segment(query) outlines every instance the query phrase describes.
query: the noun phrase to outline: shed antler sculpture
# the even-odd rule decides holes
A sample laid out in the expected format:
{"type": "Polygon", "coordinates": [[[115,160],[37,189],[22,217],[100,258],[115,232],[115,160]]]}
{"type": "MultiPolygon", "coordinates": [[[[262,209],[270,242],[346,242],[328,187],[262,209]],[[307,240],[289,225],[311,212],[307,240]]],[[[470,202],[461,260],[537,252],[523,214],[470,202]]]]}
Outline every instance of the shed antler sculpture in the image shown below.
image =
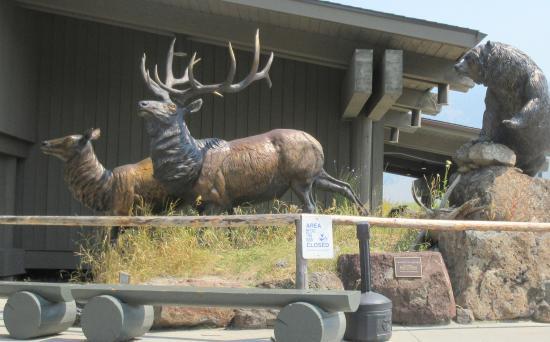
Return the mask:
{"type": "Polygon", "coordinates": [[[161,81],[155,65],[154,81],[145,67],[145,54],[142,60],[142,71],[145,82],[154,93],[162,97],[163,101],[140,101],[138,114],[145,118],[147,132],[151,138],[151,153],[154,169],[154,176],[173,194],[191,191],[201,198],[209,211],[226,210],[243,203],[268,200],[280,197],[291,187],[304,205],[304,211],[313,212],[315,208],[311,186],[341,194],[356,204],[364,214],[368,212],[348,184],[332,177],[323,169],[324,157],[320,143],[310,135],[302,131],[287,129],[276,129],[266,133],[227,142],[220,140],[207,148],[199,149],[196,141],[191,135],[185,123],[185,115],[196,112],[202,107],[202,100],[196,97],[208,94],[234,93],[242,90],[255,81],[265,79],[270,85],[269,70],[274,57],[272,52],[263,70],[259,71],[260,57],[259,32],[256,32],[254,56],[250,72],[241,82],[233,83],[236,72],[236,62],[231,42],[228,47],[230,60],[229,72],[224,82],[205,86],[194,78],[194,66],[198,61],[194,53],[182,78],[177,79],[173,77],[172,66],[174,51],[174,39],[168,51],[166,81],[161,81]],[[180,90],[175,86],[184,86],[180,90]]]}

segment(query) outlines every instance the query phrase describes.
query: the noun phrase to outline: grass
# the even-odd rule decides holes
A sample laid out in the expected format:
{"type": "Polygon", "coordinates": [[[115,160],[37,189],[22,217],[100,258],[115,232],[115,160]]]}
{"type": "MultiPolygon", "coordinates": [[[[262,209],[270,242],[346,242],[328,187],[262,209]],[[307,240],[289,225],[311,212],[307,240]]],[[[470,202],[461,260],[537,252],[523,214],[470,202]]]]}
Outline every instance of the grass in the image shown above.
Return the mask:
{"type": "MultiPolygon", "coordinates": [[[[93,236],[86,237],[80,251],[83,268],[77,272],[76,276],[81,278],[85,272],[97,283],[118,283],[119,272],[124,271],[131,275],[133,283],[144,282],[157,277],[172,277],[193,278],[205,276],[215,276],[247,283],[252,285],[260,282],[294,277],[295,263],[295,226],[281,227],[260,226],[243,228],[211,228],[195,229],[183,227],[175,227],[164,229],[147,228],[127,229],[114,244],[110,240],[108,230],[100,230],[93,236]]],[[[406,251],[416,236],[417,231],[373,227],[371,242],[373,251],[406,251]]],[[[355,226],[338,226],[334,231],[335,254],[358,253],[355,226]]],[[[358,215],[356,208],[343,199],[335,199],[328,208],[319,210],[320,213],[329,214],[358,215]]],[[[317,260],[309,262],[309,271],[336,271],[336,258],[329,260],[317,260]]],[[[292,213],[299,212],[299,207],[275,200],[266,212],[277,213],[292,213]]],[[[256,213],[257,209],[253,207],[239,207],[237,213],[256,213]]],[[[168,215],[197,214],[192,212],[179,212],[173,207],[167,210],[168,215]]],[[[392,205],[385,203],[380,214],[386,213],[392,205]]],[[[150,212],[146,207],[137,212],[142,215],[150,212]]]]}

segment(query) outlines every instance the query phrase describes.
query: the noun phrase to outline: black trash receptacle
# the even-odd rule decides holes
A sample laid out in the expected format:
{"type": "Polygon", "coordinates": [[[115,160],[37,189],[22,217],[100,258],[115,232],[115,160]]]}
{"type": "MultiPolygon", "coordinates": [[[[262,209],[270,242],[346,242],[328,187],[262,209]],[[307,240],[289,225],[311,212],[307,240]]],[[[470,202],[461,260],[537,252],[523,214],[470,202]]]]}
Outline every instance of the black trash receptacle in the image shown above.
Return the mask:
{"type": "Polygon", "coordinates": [[[376,342],[387,341],[391,338],[392,332],[392,303],[390,299],[380,294],[373,292],[371,288],[370,265],[370,249],[369,244],[370,234],[369,232],[370,228],[368,224],[361,224],[357,226],[357,236],[360,246],[361,280],[361,292],[362,292],[360,305],[357,311],[353,313],[346,313],[346,332],[344,338],[349,341],[358,342],[376,342]]]}

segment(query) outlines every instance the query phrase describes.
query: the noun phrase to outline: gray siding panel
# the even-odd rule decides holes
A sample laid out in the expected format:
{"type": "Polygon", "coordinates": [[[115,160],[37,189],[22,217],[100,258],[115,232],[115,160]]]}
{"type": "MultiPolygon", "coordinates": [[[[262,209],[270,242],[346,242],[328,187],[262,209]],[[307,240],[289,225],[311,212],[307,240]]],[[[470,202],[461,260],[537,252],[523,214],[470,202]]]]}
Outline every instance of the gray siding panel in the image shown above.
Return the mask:
{"type": "Polygon", "coordinates": [[[37,52],[35,40],[35,19],[37,14],[20,8],[11,0],[2,0],[0,4],[0,101],[0,132],[17,138],[32,142],[35,140],[35,124],[34,117],[36,109],[36,98],[38,89],[37,82],[37,52]]]}
{"type": "MultiPolygon", "coordinates": [[[[50,139],[74,133],[80,133],[92,127],[100,128],[103,136],[93,144],[99,159],[109,168],[141,160],[149,154],[149,140],[143,127],[143,120],[136,115],[137,100],[155,98],[144,86],[139,70],[139,65],[143,52],[147,52],[147,61],[149,68],[159,62],[161,78],[164,74],[165,53],[171,38],[122,28],[46,14],[36,14],[40,37],[39,85],[36,140],[50,139]]],[[[274,85],[270,90],[264,80],[237,94],[228,94],[223,98],[205,95],[203,109],[187,118],[190,130],[197,137],[217,136],[228,139],[240,138],[280,127],[303,129],[319,139],[324,146],[327,170],[334,174],[348,167],[350,152],[350,123],[340,121],[340,88],[343,76],[341,70],[278,58],[276,55],[270,74],[274,85]]],[[[59,160],[42,155],[37,145],[32,148],[29,158],[22,163],[22,186],[17,189],[19,200],[18,214],[70,215],[92,213],[72,198],[63,179],[63,167],[59,160]]],[[[207,84],[224,80],[228,69],[227,48],[200,43],[179,37],[177,49],[190,53],[195,50],[202,59],[196,68],[196,77],[207,84]]],[[[25,228],[20,239],[27,250],[69,251],[78,249],[77,242],[82,231],[59,228],[47,229],[25,228]]],[[[236,81],[241,79],[248,73],[252,55],[251,51],[236,51],[237,71],[236,81]]],[[[176,73],[181,74],[186,59],[176,58],[176,73]]],[[[267,56],[263,54],[264,64],[267,56]]]]}

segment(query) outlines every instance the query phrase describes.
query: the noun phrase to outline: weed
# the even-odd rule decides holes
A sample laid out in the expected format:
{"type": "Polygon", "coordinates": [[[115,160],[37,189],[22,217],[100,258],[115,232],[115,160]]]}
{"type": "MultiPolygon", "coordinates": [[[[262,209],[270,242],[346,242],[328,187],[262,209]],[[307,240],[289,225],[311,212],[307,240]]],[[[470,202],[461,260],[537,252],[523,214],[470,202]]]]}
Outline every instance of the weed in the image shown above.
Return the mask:
{"type": "MultiPolygon", "coordinates": [[[[74,274],[75,279],[90,274],[93,281],[103,283],[118,283],[119,272],[123,271],[132,275],[132,282],[143,282],[158,277],[186,277],[217,276],[232,280],[238,280],[252,284],[262,281],[294,277],[295,263],[295,226],[284,227],[260,226],[241,228],[208,228],[196,229],[185,227],[155,228],[140,227],[125,230],[114,243],[109,240],[109,229],[98,229],[94,235],[83,237],[79,253],[82,264],[80,269],[74,274]]],[[[377,228],[372,229],[371,244],[373,251],[406,251],[416,235],[415,231],[403,229],[377,228]]],[[[335,254],[358,253],[355,226],[339,226],[334,229],[335,254]]],[[[277,200],[261,207],[242,206],[235,209],[235,214],[253,214],[258,212],[281,213],[296,213],[301,211],[296,205],[277,200]]],[[[319,209],[319,213],[342,215],[358,215],[357,208],[336,197],[326,209],[319,209]]],[[[336,258],[331,260],[318,260],[309,262],[310,271],[336,271],[336,258]]],[[[193,211],[182,211],[174,204],[169,204],[166,215],[198,215],[193,211]]],[[[136,215],[150,215],[150,209],[145,205],[135,209],[136,215]]]]}

